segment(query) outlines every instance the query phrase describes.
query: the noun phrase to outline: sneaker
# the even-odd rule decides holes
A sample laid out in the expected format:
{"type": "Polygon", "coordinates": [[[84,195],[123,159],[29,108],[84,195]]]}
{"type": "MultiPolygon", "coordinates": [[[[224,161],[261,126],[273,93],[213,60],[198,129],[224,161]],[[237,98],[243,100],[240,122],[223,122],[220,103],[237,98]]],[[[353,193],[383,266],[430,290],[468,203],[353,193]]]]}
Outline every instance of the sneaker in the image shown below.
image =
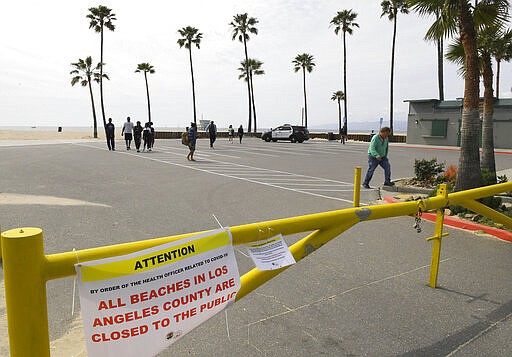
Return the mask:
{"type": "Polygon", "coordinates": [[[388,182],[383,184],[385,185],[383,186],[389,186],[390,187],[395,186],[395,183],[393,182],[388,182]]]}
{"type": "Polygon", "coordinates": [[[362,187],[366,189],[371,189],[371,187],[367,184],[363,183],[362,187]]]}

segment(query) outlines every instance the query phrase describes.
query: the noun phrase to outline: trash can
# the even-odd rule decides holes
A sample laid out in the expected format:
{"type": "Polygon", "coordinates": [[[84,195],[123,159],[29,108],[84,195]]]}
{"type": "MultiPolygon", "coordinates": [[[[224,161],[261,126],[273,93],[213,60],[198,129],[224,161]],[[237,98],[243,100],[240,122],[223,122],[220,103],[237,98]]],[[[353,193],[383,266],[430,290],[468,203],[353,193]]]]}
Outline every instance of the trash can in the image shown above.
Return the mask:
{"type": "Polygon", "coordinates": [[[335,140],[335,136],[333,132],[328,132],[327,137],[329,141],[335,140]]]}
{"type": "Polygon", "coordinates": [[[62,132],[62,127],[59,126],[58,128],[58,132],[62,132]]]}

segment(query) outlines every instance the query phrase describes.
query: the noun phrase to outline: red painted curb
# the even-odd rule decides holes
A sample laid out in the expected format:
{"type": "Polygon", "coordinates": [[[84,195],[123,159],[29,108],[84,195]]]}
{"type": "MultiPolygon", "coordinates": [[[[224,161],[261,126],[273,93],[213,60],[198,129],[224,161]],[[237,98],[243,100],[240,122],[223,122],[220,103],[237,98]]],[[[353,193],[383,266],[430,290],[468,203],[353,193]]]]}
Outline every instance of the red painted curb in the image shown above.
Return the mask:
{"type": "MultiPolygon", "coordinates": [[[[488,234],[500,239],[507,241],[512,242],[512,232],[472,222],[467,221],[459,218],[458,217],[448,216],[445,215],[444,220],[444,224],[450,226],[467,230],[476,231],[481,230],[488,234]]],[[[436,214],[426,212],[422,213],[422,218],[430,221],[435,222],[436,220],[436,214]]],[[[396,203],[400,201],[390,196],[385,196],[384,200],[389,203],[396,203]]]]}

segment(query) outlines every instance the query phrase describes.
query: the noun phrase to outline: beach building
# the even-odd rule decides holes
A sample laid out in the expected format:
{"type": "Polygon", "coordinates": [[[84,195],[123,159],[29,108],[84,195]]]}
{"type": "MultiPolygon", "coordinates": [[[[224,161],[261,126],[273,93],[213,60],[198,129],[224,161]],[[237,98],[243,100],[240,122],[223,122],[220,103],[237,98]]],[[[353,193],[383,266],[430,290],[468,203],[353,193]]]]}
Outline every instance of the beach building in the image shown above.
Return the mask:
{"type": "MultiPolygon", "coordinates": [[[[413,144],[432,145],[455,146],[460,146],[460,133],[463,103],[462,99],[441,101],[436,99],[420,99],[418,100],[405,100],[409,105],[409,109],[407,127],[407,144],[413,144]]],[[[504,98],[502,99],[495,99],[493,120],[494,122],[494,144],[495,148],[501,148],[512,149],[512,98],[504,98]]],[[[480,110],[480,116],[482,119],[483,107],[483,102],[481,99],[480,110]]]]}

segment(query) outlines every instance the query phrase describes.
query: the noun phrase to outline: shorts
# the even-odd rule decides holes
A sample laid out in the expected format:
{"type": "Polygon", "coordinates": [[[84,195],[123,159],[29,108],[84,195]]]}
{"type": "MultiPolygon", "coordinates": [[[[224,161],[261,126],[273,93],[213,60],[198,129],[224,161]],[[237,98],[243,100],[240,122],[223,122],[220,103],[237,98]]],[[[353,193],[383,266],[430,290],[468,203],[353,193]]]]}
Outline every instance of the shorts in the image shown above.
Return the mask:
{"type": "Polygon", "coordinates": [[[125,140],[132,140],[132,133],[124,133],[125,140]]]}
{"type": "Polygon", "coordinates": [[[195,150],[196,146],[196,142],[194,141],[189,141],[188,146],[191,151],[194,150],[195,150]]]}

